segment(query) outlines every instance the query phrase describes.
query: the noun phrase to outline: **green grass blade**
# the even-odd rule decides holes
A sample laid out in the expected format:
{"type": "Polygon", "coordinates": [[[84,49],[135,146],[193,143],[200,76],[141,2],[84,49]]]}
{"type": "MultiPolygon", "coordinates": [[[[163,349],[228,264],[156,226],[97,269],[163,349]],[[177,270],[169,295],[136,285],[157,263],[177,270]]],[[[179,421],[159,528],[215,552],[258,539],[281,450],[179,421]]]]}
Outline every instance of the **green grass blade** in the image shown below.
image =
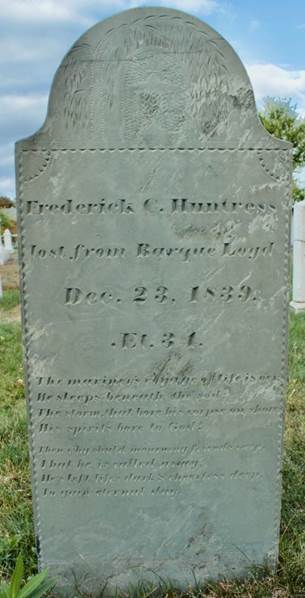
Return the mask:
{"type": "Polygon", "coordinates": [[[10,587],[10,597],[13,598],[17,598],[21,585],[22,579],[24,574],[24,570],[23,559],[22,554],[20,553],[17,558],[17,559],[14,571],[12,577],[10,587]]]}
{"type": "MultiPolygon", "coordinates": [[[[45,580],[37,589],[32,591],[30,595],[27,595],[26,598],[40,598],[46,595],[49,591],[53,589],[55,584],[55,580],[45,580]]],[[[25,598],[24,596],[19,595],[19,597],[17,598],[25,598]]]]}
{"type": "Polygon", "coordinates": [[[45,570],[31,578],[22,589],[19,594],[18,598],[37,598],[45,593],[49,590],[55,585],[55,581],[51,580],[47,580],[48,572],[49,571],[45,570]]]}
{"type": "Polygon", "coordinates": [[[10,598],[10,584],[2,584],[0,588],[0,598],[10,598]]]}

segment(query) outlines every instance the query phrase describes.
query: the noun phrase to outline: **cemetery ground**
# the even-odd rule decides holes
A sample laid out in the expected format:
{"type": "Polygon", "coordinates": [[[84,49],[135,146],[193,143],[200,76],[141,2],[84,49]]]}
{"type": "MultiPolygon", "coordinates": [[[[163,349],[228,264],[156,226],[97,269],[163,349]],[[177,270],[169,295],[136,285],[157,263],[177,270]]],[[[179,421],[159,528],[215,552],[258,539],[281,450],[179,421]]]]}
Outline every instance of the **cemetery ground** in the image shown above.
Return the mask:
{"type": "MultiPolygon", "coordinates": [[[[0,449],[0,579],[7,580],[11,574],[18,554],[22,551],[25,562],[25,573],[26,577],[36,573],[37,564],[33,530],[25,399],[24,390],[20,323],[18,322],[19,300],[18,289],[7,289],[0,303],[0,449]]],[[[289,381],[286,414],[285,453],[283,473],[283,498],[279,564],[275,576],[266,569],[255,569],[249,581],[223,582],[216,584],[209,584],[203,589],[198,587],[195,578],[193,586],[184,596],[232,597],[243,596],[247,597],[300,598],[305,596],[305,486],[304,482],[305,460],[305,314],[290,314],[289,339],[289,381]]],[[[163,596],[169,598],[176,598],[180,594],[156,577],[156,586],[131,588],[124,596],[134,596],[138,598],[163,596]]],[[[107,588],[100,592],[107,596],[107,588]]]]}

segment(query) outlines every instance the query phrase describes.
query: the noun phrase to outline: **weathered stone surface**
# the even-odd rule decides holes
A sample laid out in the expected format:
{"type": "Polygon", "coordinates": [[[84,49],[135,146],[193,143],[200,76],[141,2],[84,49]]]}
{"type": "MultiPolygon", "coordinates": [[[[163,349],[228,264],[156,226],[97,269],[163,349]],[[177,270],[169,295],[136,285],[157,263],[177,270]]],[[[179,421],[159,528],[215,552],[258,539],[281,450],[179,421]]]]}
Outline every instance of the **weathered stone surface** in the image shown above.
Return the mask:
{"type": "Polygon", "coordinates": [[[254,564],[277,559],[281,487],[282,400],[286,377],[287,257],[289,224],[290,146],[268,135],[257,118],[251,85],[239,59],[224,39],[199,20],[180,12],[164,9],[141,8],[123,13],[96,25],[73,46],[58,70],[52,87],[47,120],[35,136],[17,143],[17,172],[23,290],[23,316],[30,423],[35,516],[41,563],[73,584],[73,576],[87,588],[124,586],[139,579],[169,578],[183,587],[195,580],[243,574],[254,564]]]}

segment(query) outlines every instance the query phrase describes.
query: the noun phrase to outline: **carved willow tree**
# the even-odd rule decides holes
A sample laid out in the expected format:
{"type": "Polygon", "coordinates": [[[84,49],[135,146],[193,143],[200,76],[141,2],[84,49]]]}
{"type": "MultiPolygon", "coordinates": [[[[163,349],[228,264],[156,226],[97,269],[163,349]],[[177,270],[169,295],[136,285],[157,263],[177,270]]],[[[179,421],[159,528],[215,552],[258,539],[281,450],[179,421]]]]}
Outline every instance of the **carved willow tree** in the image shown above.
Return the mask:
{"type": "Polygon", "coordinates": [[[288,141],[293,144],[293,167],[294,171],[293,184],[293,201],[300,201],[305,199],[305,188],[301,187],[299,182],[296,177],[297,172],[305,166],[305,119],[300,116],[297,110],[297,106],[293,104],[291,99],[272,98],[268,97],[264,101],[263,109],[260,114],[261,121],[265,127],[272,135],[288,141]]]}

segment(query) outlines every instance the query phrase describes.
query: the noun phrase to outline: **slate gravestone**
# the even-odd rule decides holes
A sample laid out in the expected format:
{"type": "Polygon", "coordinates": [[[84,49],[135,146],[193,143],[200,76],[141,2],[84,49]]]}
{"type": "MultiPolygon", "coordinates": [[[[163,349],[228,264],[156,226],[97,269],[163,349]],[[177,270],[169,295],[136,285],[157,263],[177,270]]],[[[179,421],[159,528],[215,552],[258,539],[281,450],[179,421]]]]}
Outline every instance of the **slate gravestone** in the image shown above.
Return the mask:
{"type": "Polygon", "coordinates": [[[187,14],[168,9],[144,8],[127,11],[96,25],[76,42],[59,67],[52,87],[47,119],[36,135],[17,143],[17,174],[23,296],[23,317],[29,409],[35,519],[40,562],[69,586],[75,580],[85,589],[124,587],[140,579],[169,579],[183,587],[198,580],[245,574],[251,565],[266,562],[274,566],[277,558],[281,494],[281,453],[283,422],[283,395],[286,379],[287,261],[288,251],[290,171],[290,145],[268,135],[258,120],[251,86],[242,64],[227,42],[207,25],[187,14]]]}

